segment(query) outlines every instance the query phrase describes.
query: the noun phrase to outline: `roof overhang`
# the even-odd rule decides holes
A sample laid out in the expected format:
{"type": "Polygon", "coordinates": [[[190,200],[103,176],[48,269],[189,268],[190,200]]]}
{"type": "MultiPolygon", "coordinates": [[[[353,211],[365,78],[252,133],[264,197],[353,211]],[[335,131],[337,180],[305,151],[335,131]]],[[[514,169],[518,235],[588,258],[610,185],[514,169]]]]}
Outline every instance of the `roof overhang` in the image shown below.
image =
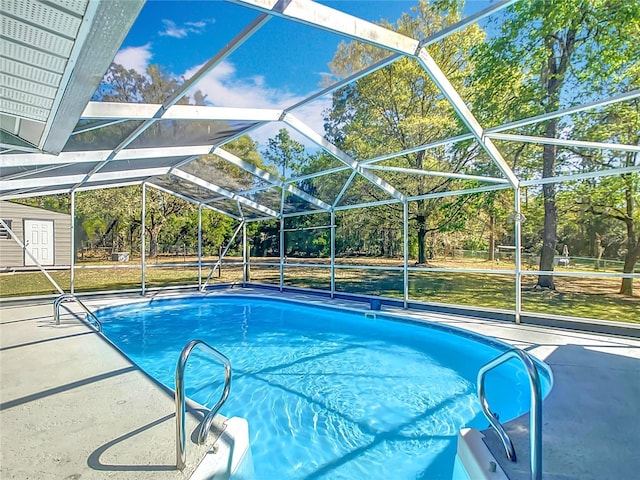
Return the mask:
{"type": "Polygon", "coordinates": [[[38,150],[55,154],[60,152],[97,87],[146,0],[77,0],[60,4],[30,0],[3,0],[1,8],[0,77],[0,146],[4,149],[23,151],[38,150]]]}

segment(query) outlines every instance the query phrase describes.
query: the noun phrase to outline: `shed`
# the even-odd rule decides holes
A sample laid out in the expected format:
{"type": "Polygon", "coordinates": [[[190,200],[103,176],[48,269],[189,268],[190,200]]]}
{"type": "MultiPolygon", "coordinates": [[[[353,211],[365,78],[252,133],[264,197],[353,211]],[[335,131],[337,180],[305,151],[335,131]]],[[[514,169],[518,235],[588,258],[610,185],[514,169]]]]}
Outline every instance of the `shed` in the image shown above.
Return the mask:
{"type": "MultiPolygon", "coordinates": [[[[71,215],[5,201],[0,201],[0,217],[23,243],[31,254],[42,266],[69,266],[71,262],[71,215]]],[[[33,267],[37,265],[33,259],[23,251],[22,247],[15,241],[4,227],[0,226],[0,268],[33,267]]]]}

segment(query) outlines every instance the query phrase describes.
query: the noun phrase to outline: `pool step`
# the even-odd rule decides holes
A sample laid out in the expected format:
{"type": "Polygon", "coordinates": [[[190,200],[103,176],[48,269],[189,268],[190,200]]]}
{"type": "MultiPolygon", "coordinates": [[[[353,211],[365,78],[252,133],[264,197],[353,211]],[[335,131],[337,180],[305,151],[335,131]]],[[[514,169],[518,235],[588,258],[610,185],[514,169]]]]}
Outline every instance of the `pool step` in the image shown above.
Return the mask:
{"type": "Polygon", "coordinates": [[[475,480],[509,480],[499,463],[484,442],[485,435],[473,428],[466,428],[460,430],[458,437],[457,454],[461,464],[468,478],[475,480]]]}

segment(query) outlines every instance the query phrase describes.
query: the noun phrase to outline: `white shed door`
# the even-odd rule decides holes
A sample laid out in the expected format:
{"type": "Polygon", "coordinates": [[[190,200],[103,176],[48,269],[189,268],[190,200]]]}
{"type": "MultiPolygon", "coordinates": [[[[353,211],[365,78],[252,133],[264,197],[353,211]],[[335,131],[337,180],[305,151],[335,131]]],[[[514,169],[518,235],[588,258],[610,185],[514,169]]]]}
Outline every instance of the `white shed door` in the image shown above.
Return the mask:
{"type": "MultiPolygon", "coordinates": [[[[26,248],[37,261],[42,265],[54,265],[54,222],[45,220],[24,220],[24,241],[26,248]]],[[[25,266],[37,265],[31,256],[25,253],[25,266]]]]}

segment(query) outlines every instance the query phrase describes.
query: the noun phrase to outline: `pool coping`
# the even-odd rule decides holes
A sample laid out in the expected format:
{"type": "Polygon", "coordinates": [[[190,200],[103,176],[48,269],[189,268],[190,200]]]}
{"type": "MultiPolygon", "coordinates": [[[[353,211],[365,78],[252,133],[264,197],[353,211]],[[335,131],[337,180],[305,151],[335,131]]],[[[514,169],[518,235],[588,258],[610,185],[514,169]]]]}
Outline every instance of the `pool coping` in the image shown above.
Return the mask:
{"type": "MultiPolygon", "coordinates": [[[[640,338],[640,323],[605,320],[523,311],[520,316],[520,323],[588,332],[640,338]]],[[[371,300],[376,300],[383,306],[405,310],[403,299],[354,293],[336,292],[332,296],[330,291],[289,286],[280,287],[276,285],[247,282],[229,282],[231,283],[212,284],[207,286],[206,293],[234,289],[255,289],[263,291],[274,291],[282,293],[308,295],[335,300],[346,300],[365,304],[365,308],[369,308],[371,300]]],[[[409,300],[406,305],[411,310],[457,316],[470,316],[491,321],[515,322],[515,311],[430,302],[409,300]]],[[[140,298],[157,295],[184,295],[189,293],[198,294],[201,290],[196,286],[149,287],[143,297],[138,289],[116,290],[100,292],[94,291],[75,293],[80,298],[93,299],[103,297],[124,296],[140,298]]],[[[25,304],[54,302],[56,294],[22,297],[0,297],[0,307],[25,304]]]]}

